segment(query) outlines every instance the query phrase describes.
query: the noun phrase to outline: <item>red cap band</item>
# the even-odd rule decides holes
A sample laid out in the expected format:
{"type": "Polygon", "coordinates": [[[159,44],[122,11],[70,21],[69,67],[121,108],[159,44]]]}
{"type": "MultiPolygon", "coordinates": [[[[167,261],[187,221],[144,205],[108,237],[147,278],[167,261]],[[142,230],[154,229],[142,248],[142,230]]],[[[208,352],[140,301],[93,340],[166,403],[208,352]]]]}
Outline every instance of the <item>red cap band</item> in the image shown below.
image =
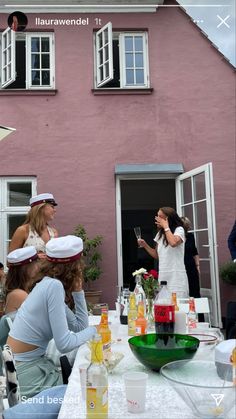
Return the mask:
{"type": "Polygon", "coordinates": [[[55,206],[57,206],[57,202],[56,204],[55,200],[49,199],[44,199],[42,200],[41,200],[34,202],[31,204],[31,208],[35,206],[43,203],[47,203],[51,204],[55,206]]]}
{"type": "Polygon", "coordinates": [[[51,262],[60,263],[67,263],[72,262],[76,260],[80,259],[80,258],[82,254],[82,252],[79,252],[79,253],[73,256],[65,258],[61,258],[49,257],[51,256],[47,255],[47,260],[51,262]]]}
{"type": "Polygon", "coordinates": [[[16,266],[20,266],[28,264],[36,260],[37,258],[38,260],[38,255],[36,252],[36,254],[27,259],[25,259],[25,260],[14,263],[12,263],[8,262],[8,265],[13,267],[16,266]]]}

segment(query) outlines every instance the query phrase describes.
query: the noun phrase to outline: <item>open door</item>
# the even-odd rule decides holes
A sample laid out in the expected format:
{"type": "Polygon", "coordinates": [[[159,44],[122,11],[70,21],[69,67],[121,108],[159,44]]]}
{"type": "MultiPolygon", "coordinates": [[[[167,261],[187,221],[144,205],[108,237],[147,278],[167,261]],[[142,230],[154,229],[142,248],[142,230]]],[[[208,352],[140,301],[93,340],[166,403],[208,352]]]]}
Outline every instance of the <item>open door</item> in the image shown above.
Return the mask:
{"type": "Polygon", "coordinates": [[[214,193],[213,188],[212,162],[180,175],[176,179],[176,201],[178,214],[186,216],[192,221],[192,232],[194,233],[200,259],[200,265],[201,273],[200,277],[201,297],[208,297],[211,309],[211,321],[213,326],[222,327],[221,318],[218,262],[217,249],[215,219],[214,193]]]}

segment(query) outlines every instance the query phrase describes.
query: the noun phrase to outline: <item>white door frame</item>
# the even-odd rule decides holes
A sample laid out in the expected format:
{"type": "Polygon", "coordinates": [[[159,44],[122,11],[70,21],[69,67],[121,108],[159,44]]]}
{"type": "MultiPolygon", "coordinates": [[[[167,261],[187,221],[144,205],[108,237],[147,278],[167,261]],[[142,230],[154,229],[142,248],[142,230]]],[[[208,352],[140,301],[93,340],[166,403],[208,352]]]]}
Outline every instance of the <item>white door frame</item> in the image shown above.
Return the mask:
{"type": "Polygon", "coordinates": [[[207,224],[209,243],[204,246],[209,248],[209,259],[210,267],[211,289],[207,289],[205,288],[201,289],[202,296],[209,297],[212,301],[212,324],[215,326],[222,327],[221,314],[220,292],[219,281],[218,256],[217,251],[216,231],[215,210],[213,179],[213,172],[212,163],[208,163],[204,165],[182,174],[176,178],[176,201],[177,211],[179,215],[184,215],[183,210],[184,206],[182,188],[182,180],[190,178],[199,174],[204,173],[206,197],[207,224]]]}

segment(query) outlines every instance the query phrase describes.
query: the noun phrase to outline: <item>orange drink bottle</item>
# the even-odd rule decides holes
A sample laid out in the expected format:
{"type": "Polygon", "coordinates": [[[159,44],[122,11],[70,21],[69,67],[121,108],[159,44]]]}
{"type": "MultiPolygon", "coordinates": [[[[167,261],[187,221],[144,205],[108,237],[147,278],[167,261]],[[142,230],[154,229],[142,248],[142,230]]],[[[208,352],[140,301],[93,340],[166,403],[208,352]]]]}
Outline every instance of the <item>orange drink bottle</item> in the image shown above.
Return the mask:
{"type": "Polygon", "coordinates": [[[106,307],[101,309],[101,318],[100,323],[98,327],[98,333],[101,335],[102,339],[103,352],[105,360],[107,358],[107,354],[110,353],[111,349],[111,331],[109,327],[108,320],[108,310],[106,307]]]}
{"type": "Polygon", "coordinates": [[[145,310],[144,303],[143,301],[139,301],[138,304],[138,312],[136,322],[135,321],[136,333],[134,334],[139,335],[146,334],[147,332],[147,320],[144,315],[145,310]]]}

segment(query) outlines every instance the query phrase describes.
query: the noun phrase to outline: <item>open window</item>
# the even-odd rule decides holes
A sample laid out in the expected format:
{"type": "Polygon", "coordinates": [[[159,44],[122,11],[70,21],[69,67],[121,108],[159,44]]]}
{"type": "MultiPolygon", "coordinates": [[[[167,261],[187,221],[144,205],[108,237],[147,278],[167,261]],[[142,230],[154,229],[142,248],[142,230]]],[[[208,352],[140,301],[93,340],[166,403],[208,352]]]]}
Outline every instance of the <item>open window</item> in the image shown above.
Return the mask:
{"type": "Polygon", "coordinates": [[[54,88],[54,34],[50,33],[16,33],[9,28],[2,33],[1,62],[1,88],[14,89],[49,89],[54,88]]]}
{"type": "Polygon", "coordinates": [[[96,64],[95,87],[98,88],[102,87],[109,88],[149,88],[148,49],[148,39],[146,31],[113,31],[111,22],[109,22],[96,33],[95,48],[96,49],[95,54],[96,64]]]}
{"type": "Polygon", "coordinates": [[[15,81],[16,76],[15,65],[15,32],[8,28],[2,34],[2,40],[1,61],[2,65],[1,66],[1,78],[2,82],[1,84],[4,88],[15,81]]]}

